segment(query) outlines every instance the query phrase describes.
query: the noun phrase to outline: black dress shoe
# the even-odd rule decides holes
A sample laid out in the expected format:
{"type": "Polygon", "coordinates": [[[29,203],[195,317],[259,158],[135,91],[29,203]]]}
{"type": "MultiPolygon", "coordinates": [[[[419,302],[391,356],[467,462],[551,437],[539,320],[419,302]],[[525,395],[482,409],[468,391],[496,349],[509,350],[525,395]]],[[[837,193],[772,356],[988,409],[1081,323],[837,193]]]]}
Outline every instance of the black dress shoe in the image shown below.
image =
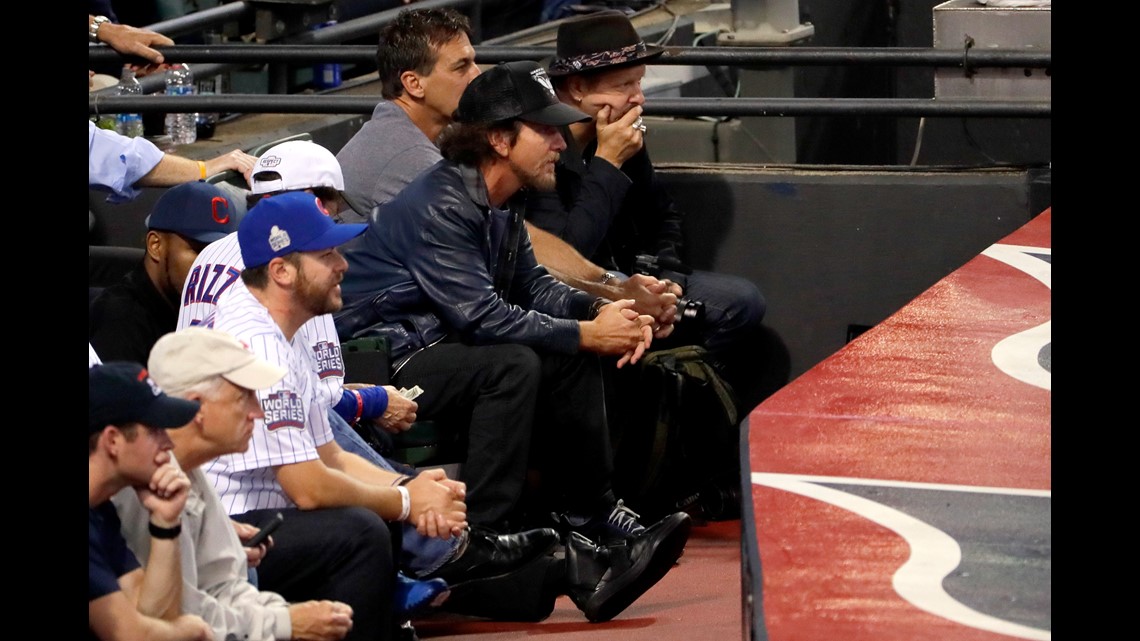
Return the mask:
{"type": "Polygon", "coordinates": [[[566,546],[568,593],[572,600],[591,622],[603,622],[613,619],[660,580],[673,566],[682,553],[691,529],[691,518],[683,511],[665,517],[656,523],[625,539],[608,545],[598,545],[576,532],[570,532],[566,546]]]}
{"type": "Polygon", "coordinates": [[[534,529],[512,534],[499,534],[486,530],[474,528],[470,531],[467,546],[459,556],[449,561],[435,571],[426,575],[420,579],[443,578],[453,590],[464,582],[506,574],[551,551],[560,539],[556,530],[549,528],[534,529]]]}
{"type": "Polygon", "coordinates": [[[553,553],[536,558],[509,573],[467,581],[453,588],[449,599],[441,605],[441,610],[454,613],[500,621],[538,622],[548,618],[553,611],[557,597],[563,593],[565,582],[565,559],[559,558],[553,553]]]}

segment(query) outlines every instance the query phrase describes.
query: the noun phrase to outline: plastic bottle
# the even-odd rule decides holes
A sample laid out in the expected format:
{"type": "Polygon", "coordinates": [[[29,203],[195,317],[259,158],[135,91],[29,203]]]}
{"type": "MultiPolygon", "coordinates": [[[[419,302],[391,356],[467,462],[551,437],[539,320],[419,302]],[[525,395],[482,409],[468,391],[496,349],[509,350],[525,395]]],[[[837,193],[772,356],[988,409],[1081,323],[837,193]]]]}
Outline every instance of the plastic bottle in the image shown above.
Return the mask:
{"type": "MultiPolygon", "coordinates": [[[[116,113],[115,129],[119,134],[130,137],[138,137],[144,135],[144,127],[141,113],[116,113]]],[[[125,65],[118,87],[119,95],[143,95],[142,88],[133,70],[125,65]]]]}
{"type": "MultiPolygon", "coordinates": [[[[170,136],[172,142],[177,145],[194,143],[197,138],[197,113],[186,113],[172,112],[165,115],[165,133],[170,136]]],[[[187,64],[180,63],[171,66],[166,72],[166,95],[175,95],[179,96],[194,95],[196,91],[193,76],[187,64]]]]}
{"type": "MultiPolygon", "coordinates": [[[[341,71],[341,65],[338,63],[320,63],[313,66],[313,84],[318,89],[329,89],[338,87],[342,84],[341,71]]],[[[338,23],[334,20],[318,24],[312,29],[315,30],[336,25],[338,23]]]]}

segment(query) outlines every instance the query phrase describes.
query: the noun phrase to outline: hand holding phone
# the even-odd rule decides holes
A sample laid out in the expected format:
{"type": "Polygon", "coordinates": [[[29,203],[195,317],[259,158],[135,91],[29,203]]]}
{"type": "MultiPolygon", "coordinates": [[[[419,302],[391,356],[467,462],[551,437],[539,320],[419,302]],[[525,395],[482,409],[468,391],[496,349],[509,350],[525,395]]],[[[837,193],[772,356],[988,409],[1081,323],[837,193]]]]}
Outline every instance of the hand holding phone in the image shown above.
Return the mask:
{"type": "Polygon", "coordinates": [[[278,512],[267,522],[261,525],[259,531],[252,537],[242,544],[246,547],[255,547],[263,543],[283,522],[284,518],[282,513],[278,512]]]}

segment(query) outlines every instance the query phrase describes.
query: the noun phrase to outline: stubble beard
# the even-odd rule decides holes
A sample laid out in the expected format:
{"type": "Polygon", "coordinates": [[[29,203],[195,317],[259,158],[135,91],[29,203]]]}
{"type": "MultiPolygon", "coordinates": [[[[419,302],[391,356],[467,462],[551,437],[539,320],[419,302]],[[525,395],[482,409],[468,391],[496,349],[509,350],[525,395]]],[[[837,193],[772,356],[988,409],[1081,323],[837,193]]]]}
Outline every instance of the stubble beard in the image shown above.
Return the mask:
{"type": "Polygon", "coordinates": [[[302,307],[314,317],[339,311],[343,304],[342,298],[337,292],[335,284],[322,288],[308,278],[303,269],[300,273],[297,289],[302,307]]]}
{"type": "Polygon", "coordinates": [[[540,169],[528,171],[512,160],[510,160],[510,167],[522,185],[535,191],[544,192],[554,191],[556,184],[556,179],[554,170],[552,165],[544,163],[540,169]],[[546,167],[550,167],[550,172],[546,171],[546,167]]]}

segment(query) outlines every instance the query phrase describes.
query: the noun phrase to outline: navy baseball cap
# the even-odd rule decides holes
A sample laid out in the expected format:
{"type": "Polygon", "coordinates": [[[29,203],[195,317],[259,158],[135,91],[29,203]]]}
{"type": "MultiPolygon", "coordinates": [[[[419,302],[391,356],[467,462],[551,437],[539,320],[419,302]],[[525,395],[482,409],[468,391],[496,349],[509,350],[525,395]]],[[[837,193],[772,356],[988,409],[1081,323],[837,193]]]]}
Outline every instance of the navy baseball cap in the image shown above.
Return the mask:
{"type": "Polygon", "coordinates": [[[124,426],[136,422],[152,428],[179,428],[189,423],[199,411],[199,402],[169,396],[163,392],[150,376],[147,370],[138,363],[123,361],[111,361],[89,368],[89,435],[100,432],[108,425],[124,426]]]}
{"type": "Polygon", "coordinates": [[[265,197],[252,207],[243,218],[238,229],[238,239],[242,258],[247,268],[258,267],[269,263],[273,258],[297,252],[318,251],[339,246],[360,235],[367,229],[367,224],[336,224],[315,194],[302,191],[295,191],[265,197]]]}
{"type": "Polygon", "coordinates": [[[463,123],[492,123],[516,118],[525,121],[554,126],[562,126],[592,120],[589,115],[559,101],[545,69],[536,61],[515,61],[497,65],[475,77],[468,85],[461,98],[453,120],[463,123]]]}
{"type": "Polygon", "coordinates": [[[170,187],[158,200],[144,222],[148,229],[172,232],[205,243],[213,242],[237,230],[238,226],[237,212],[226,193],[214,185],[200,180],[170,187]]]}

